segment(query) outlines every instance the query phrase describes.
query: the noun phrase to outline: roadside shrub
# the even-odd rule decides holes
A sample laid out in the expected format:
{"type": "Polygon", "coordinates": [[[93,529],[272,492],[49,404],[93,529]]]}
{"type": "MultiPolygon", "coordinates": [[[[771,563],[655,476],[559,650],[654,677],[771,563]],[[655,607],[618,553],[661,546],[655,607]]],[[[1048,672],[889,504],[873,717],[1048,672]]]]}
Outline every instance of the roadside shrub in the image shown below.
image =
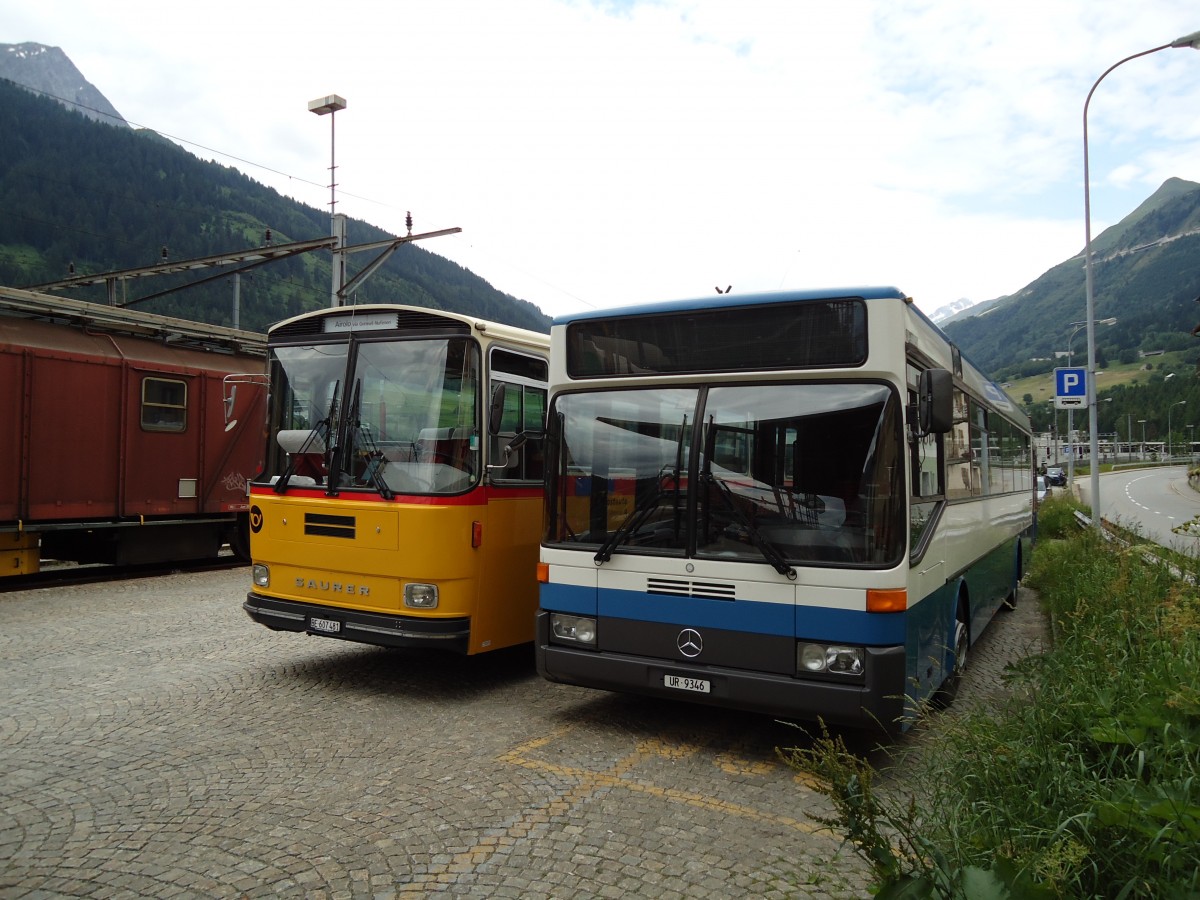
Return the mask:
{"type": "Polygon", "coordinates": [[[1075,511],[1085,509],[1063,490],[1058,490],[1039,505],[1037,525],[1039,540],[1048,539],[1062,539],[1078,531],[1079,527],[1074,515],[1075,511]]]}
{"type": "Polygon", "coordinates": [[[826,734],[808,746],[783,753],[787,762],[825,778],[836,812],[835,824],[874,869],[881,897],[1016,897],[1163,898],[1200,896],[1200,599],[1193,584],[1173,577],[1168,568],[1065,520],[1066,500],[1047,503],[1030,577],[1052,627],[1053,646],[1042,655],[1026,657],[1008,670],[1009,703],[924,720],[916,740],[893,747],[891,764],[876,773],[826,734]]]}

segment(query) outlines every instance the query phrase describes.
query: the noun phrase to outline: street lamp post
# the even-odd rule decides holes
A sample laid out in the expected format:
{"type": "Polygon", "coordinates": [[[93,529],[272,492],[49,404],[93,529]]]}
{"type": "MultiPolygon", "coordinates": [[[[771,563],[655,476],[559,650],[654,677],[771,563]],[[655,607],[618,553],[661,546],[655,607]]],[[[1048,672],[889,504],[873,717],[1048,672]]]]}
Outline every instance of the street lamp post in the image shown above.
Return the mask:
{"type": "Polygon", "coordinates": [[[341,292],[346,282],[346,255],[344,249],[346,245],[345,217],[336,214],[335,139],[335,124],[336,112],[347,107],[346,99],[334,94],[310,101],[308,105],[309,111],[319,116],[329,115],[331,126],[330,204],[331,220],[331,236],[336,240],[332,252],[331,307],[342,306],[341,292]]]}
{"type": "Polygon", "coordinates": [[[1168,416],[1168,460],[1173,459],[1173,436],[1171,424],[1171,417],[1174,405],[1186,405],[1186,400],[1182,400],[1174,403],[1169,407],[1168,416]]]}
{"type": "Polygon", "coordinates": [[[1189,432],[1189,447],[1188,445],[1189,453],[1189,463],[1194,455],[1194,432],[1195,424],[1189,424],[1185,426],[1189,432]]]}
{"type": "Polygon", "coordinates": [[[1140,456],[1141,461],[1145,462],[1145,444],[1146,440],[1145,435],[1145,425],[1147,420],[1143,419],[1137,421],[1142,425],[1142,436],[1140,456]]]}
{"type": "MultiPolygon", "coordinates": [[[[1098,454],[1098,434],[1097,425],[1098,413],[1095,400],[1096,354],[1090,202],[1090,174],[1088,144],[1088,109],[1095,90],[1107,75],[1124,63],[1165,49],[1178,48],[1200,49],[1200,30],[1169,43],[1127,57],[1110,66],[1093,84],[1086,97],[1083,112],[1083,122],[1085,217],[1085,285],[1088,352],[1088,373],[1087,400],[1089,409],[1090,441],[1090,451],[1094,461],[1098,454]]],[[[1093,463],[1090,472],[1090,488],[1093,526],[1099,531],[1100,522],[1099,467],[1093,463]]]]}
{"type": "MultiPolygon", "coordinates": [[[[1070,450],[1068,461],[1068,495],[1074,498],[1074,462],[1076,454],[1076,448],[1074,438],[1073,415],[1073,408],[1068,407],[1067,433],[1070,450]]],[[[1080,329],[1087,328],[1087,320],[1068,324],[1072,329],[1068,338],[1068,367],[1072,367],[1073,353],[1073,339],[1080,329]]]]}
{"type": "MultiPolygon", "coordinates": [[[[1068,438],[1071,448],[1071,452],[1068,462],[1068,492],[1074,497],[1074,461],[1076,454],[1076,447],[1074,438],[1073,417],[1073,408],[1068,406],[1068,438]]],[[[1088,321],[1068,323],[1072,329],[1068,338],[1068,368],[1072,367],[1073,361],[1073,339],[1079,330],[1087,327],[1088,321]]],[[[1117,321],[1116,316],[1101,320],[1097,324],[1111,325],[1117,321]]]]}

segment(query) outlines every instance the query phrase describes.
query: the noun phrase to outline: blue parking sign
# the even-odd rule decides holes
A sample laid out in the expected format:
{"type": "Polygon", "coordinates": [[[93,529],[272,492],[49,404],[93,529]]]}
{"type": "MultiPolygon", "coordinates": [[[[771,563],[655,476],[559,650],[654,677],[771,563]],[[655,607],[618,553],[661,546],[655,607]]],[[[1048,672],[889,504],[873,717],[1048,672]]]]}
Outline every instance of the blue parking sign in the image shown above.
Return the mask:
{"type": "Polygon", "coordinates": [[[1055,369],[1055,408],[1073,408],[1085,406],[1087,398],[1087,370],[1083,367],[1061,367],[1055,369]]]}

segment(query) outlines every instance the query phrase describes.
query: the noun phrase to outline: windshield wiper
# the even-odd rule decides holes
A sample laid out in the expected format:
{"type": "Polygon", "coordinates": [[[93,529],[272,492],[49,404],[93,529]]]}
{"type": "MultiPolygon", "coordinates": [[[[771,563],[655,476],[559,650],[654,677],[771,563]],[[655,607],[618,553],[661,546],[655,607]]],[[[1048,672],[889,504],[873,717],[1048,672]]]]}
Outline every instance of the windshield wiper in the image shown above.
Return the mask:
{"type": "Polygon", "coordinates": [[[731,489],[723,480],[719,479],[709,470],[702,474],[702,479],[710,485],[715,485],[731,513],[746,530],[747,534],[754,545],[779,574],[784,575],[793,582],[799,576],[783,555],[772,543],[763,537],[751,521],[737,505],[731,489]]]}
{"type": "Polygon", "coordinates": [[[308,452],[309,448],[320,438],[323,444],[328,448],[331,425],[336,415],[339,383],[335,383],[331,404],[326,417],[317,423],[296,453],[290,454],[286,466],[274,486],[275,492],[281,494],[286,492],[290,478],[294,475],[296,461],[308,452]]]}
{"type": "Polygon", "coordinates": [[[364,449],[365,468],[362,478],[363,484],[370,484],[384,499],[391,500],[395,494],[382,477],[382,470],[387,462],[375,443],[368,424],[362,422],[360,418],[361,402],[361,380],[357,380],[355,386],[352,402],[345,417],[347,435],[345,451],[341,457],[340,464],[343,469],[348,465],[347,455],[352,457],[361,445],[364,449]]]}
{"type": "MultiPolygon", "coordinates": [[[[600,565],[612,558],[612,551],[640,526],[657,507],[659,500],[666,494],[662,487],[663,475],[670,470],[664,466],[656,480],[655,490],[645,498],[625,517],[618,526],[601,545],[594,557],[595,565],[600,565]]],[[[676,485],[678,481],[678,471],[673,474],[676,485]]]]}
{"type": "Polygon", "coordinates": [[[331,455],[328,463],[327,496],[338,496],[342,473],[348,469],[353,447],[351,436],[351,428],[356,424],[354,421],[358,414],[361,380],[356,380],[349,402],[336,426],[335,440],[336,444],[331,450],[331,455]]]}
{"type": "Polygon", "coordinates": [[[632,510],[601,545],[594,557],[594,562],[598,566],[611,559],[612,553],[630,534],[637,530],[655,508],[666,492],[663,488],[664,475],[668,475],[672,480],[675,503],[675,527],[678,532],[680,485],[680,473],[682,462],[683,446],[687,431],[687,415],[685,414],[679,430],[674,467],[665,466],[660,470],[656,479],[655,490],[632,510]]]}

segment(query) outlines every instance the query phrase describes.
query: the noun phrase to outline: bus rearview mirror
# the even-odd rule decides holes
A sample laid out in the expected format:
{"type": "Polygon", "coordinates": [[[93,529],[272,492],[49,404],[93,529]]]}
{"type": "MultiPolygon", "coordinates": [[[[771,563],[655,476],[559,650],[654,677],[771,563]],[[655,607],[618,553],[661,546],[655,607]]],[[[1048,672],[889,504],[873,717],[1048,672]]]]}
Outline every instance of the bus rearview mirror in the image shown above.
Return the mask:
{"type": "Polygon", "coordinates": [[[920,431],[925,434],[949,432],[952,426],[953,398],[953,378],[948,370],[937,368],[922,370],[918,388],[918,420],[920,431]]]}

